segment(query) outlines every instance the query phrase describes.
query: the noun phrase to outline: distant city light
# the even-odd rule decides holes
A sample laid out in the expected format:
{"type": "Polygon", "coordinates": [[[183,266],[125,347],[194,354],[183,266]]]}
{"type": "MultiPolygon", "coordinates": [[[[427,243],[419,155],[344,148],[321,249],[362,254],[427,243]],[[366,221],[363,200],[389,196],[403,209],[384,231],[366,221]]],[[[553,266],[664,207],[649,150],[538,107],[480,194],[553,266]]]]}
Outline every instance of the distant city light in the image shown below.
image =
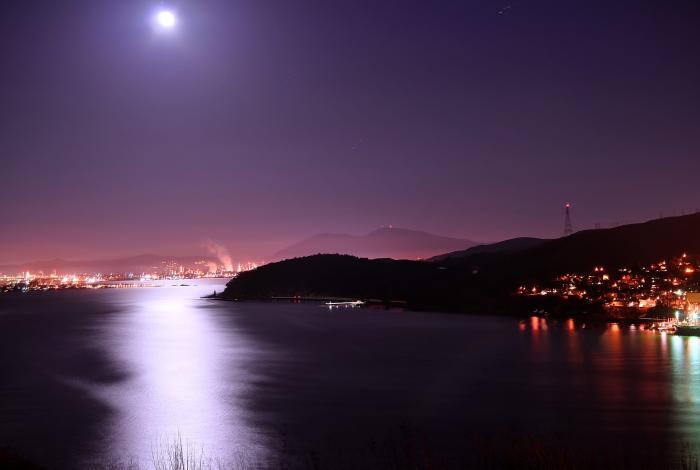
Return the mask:
{"type": "Polygon", "coordinates": [[[0,293],[7,292],[14,292],[41,291],[78,288],[85,289],[119,288],[134,287],[153,287],[152,281],[212,278],[223,278],[230,279],[248,271],[255,270],[266,261],[249,261],[238,263],[235,269],[229,259],[223,264],[217,264],[213,259],[199,259],[187,265],[183,265],[174,260],[163,260],[158,267],[152,267],[149,272],[122,272],[100,273],[96,272],[78,273],[63,273],[55,271],[51,273],[22,271],[18,273],[6,273],[0,272],[0,293]]]}

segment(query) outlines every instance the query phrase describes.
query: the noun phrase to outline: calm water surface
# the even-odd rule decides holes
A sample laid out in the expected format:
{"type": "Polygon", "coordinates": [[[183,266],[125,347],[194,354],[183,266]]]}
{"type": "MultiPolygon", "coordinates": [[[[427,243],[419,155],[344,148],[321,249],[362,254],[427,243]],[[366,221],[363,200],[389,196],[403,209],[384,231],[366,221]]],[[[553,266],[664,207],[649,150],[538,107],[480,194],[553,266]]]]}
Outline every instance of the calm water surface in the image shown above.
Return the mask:
{"type": "Polygon", "coordinates": [[[528,437],[582,454],[624,455],[626,460],[661,463],[687,445],[700,447],[700,339],[658,335],[633,326],[587,325],[572,321],[527,320],[372,309],[329,309],[313,304],[228,303],[200,299],[202,295],[224,288],[222,282],[207,280],[180,287],[168,282],[154,288],[0,295],[0,446],[15,449],[38,463],[60,468],[77,468],[96,463],[134,459],[149,465],[153,453],[179,434],[183,440],[224,461],[244,457],[254,462],[277,458],[282,451],[299,456],[312,449],[322,452],[361,452],[371,439],[390,439],[408,426],[437,453],[456,456],[486,443],[505,445],[528,437]]]}

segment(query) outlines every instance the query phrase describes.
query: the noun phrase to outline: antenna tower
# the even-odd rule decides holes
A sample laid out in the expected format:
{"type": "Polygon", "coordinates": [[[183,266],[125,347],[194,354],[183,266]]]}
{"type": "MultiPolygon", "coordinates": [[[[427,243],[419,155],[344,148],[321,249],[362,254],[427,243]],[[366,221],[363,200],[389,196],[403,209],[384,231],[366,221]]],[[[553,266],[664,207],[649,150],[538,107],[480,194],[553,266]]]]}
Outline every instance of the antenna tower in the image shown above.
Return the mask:
{"type": "Polygon", "coordinates": [[[573,232],[572,224],[570,215],[571,203],[566,203],[564,207],[565,211],[564,235],[564,236],[568,236],[572,234],[573,232]]]}

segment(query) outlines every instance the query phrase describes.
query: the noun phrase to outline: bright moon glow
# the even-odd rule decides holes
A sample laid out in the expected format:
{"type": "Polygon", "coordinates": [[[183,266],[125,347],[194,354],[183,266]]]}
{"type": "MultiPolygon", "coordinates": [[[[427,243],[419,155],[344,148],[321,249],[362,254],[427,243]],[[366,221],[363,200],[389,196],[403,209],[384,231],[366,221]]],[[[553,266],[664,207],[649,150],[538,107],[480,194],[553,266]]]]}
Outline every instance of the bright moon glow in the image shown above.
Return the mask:
{"type": "Polygon", "coordinates": [[[174,13],[169,10],[162,10],[157,13],[156,18],[157,22],[161,27],[169,29],[174,27],[176,22],[176,18],[174,13]]]}

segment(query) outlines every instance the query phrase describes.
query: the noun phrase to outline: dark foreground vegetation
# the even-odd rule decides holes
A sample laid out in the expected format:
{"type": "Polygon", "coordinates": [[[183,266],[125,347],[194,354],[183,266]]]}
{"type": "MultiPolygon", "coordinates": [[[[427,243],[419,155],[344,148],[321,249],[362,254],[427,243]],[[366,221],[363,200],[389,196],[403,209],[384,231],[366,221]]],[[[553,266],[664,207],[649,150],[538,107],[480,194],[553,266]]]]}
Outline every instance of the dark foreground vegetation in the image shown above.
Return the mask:
{"type": "MultiPolygon", "coordinates": [[[[447,457],[436,450],[427,437],[406,427],[402,427],[389,438],[369,440],[363,448],[343,449],[338,447],[289,453],[285,441],[281,440],[278,455],[262,459],[241,453],[225,461],[209,457],[204,449],[177,436],[173,440],[156,443],[150,461],[142,462],[134,458],[121,461],[83,463],[89,468],[99,470],[309,470],[352,470],[356,469],[377,470],[466,470],[470,469],[515,470],[559,470],[592,469],[608,470],[626,468],[645,470],[662,468],[672,470],[700,470],[700,459],[697,452],[688,445],[682,445],[667,456],[643,449],[625,449],[612,453],[591,447],[584,453],[543,438],[529,435],[510,439],[489,439],[467,443],[461,453],[447,457]]],[[[52,465],[42,467],[5,449],[0,449],[0,469],[39,470],[58,467],[52,465]]]]}
{"type": "Polygon", "coordinates": [[[596,266],[605,266],[611,270],[623,267],[636,267],[684,253],[700,254],[700,213],[687,216],[667,218],[609,229],[581,231],[570,236],[552,240],[518,239],[447,254],[427,261],[403,261],[387,259],[369,259],[327,254],[292,259],[266,265],[254,271],[244,273],[230,281],[221,297],[228,299],[268,299],[280,297],[360,299],[384,304],[400,304],[415,309],[433,309],[455,311],[499,313],[521,313],[539,309],[554,315],[560,313],[605,316],[602,306],[576,298],[564,299],[514,296],[519,285],[546,281],[568,272],[588,272],[596,266]]]}

